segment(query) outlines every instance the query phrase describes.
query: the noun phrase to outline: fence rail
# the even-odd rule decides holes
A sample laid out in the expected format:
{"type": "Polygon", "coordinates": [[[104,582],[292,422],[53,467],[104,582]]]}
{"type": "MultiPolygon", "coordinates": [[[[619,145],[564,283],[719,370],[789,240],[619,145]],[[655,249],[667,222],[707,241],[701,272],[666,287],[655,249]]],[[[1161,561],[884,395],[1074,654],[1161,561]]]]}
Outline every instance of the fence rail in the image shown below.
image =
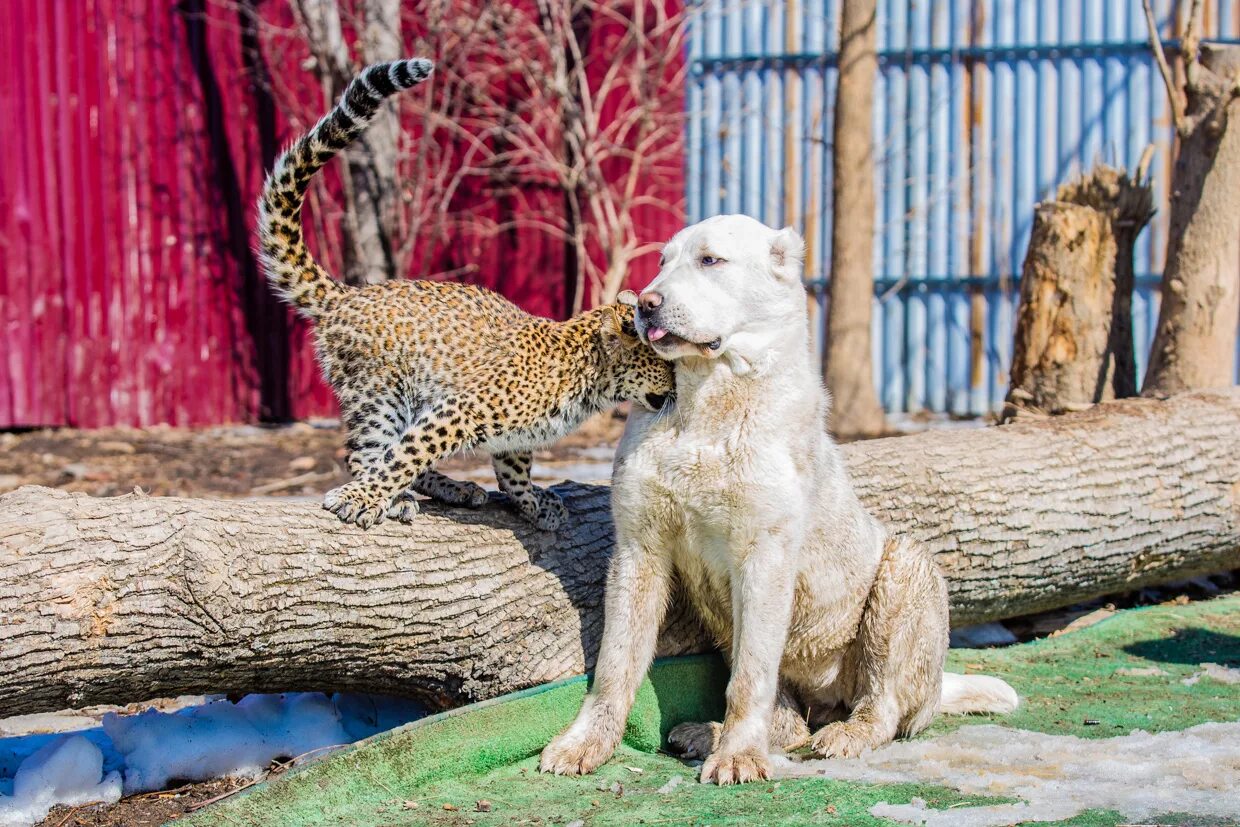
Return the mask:
{"type": "MultiPolygon", "coordinates": [[[[1134,337],[1141,372],[1157,320],[1159,276],[1167,235],[1167,199],[1173,135],[1166,98],[1148,46],[1141,0],[878,0],[879,71],[875,89],[876,203],[874,342],[875,381],[888,411],[926,410],[976,416],[996,409],[1006,392],[1019,275],[1037,201],[1098,160],[1133,168],[1147,144],[1155,145],[1154,186],[1158,215],[1137,242],[1135,266],[1140,273],[1133,301],[1134,337]]],[[[794,224],[807,235],[807,278],[820,303],[830,254],[831,141],[840,0],[804,4],[796,0],[704,0],[691,39],[688,90],[687,202],[691,221],[717,213],[744,212],[772,224],[794,224]]],[[[1240,43],[1240,1],[1206,0],[1205,29],[1216,40],[1240,43]]],[[[1153,3],[1168,46],[1178,45],[1170,0],[1153,3]]]]}

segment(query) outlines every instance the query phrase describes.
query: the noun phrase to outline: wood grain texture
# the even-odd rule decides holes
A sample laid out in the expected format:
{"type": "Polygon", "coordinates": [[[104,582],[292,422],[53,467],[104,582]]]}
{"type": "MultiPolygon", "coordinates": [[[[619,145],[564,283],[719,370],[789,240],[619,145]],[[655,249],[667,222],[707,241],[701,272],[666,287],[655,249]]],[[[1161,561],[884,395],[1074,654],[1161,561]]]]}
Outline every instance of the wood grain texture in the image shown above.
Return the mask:
{"type": "MultiPolygon", "coordinates": [[[[572,520],[557,537],[530,530],[499,505],[472,512],[428,507],[414,524],[385,523],[366,532],[338,522],[315,505],[128,496],[101,499],[30,486],[0,497],[0,713],[10,714],[194,692],[341,689],[413,695],[437,707],[474,701],[589,669],[600,637],[603,579],[612,539],[606,486],[561,486],[572,520]]],[[[1095,595],[1240,565],[1240,390],[1192,393],[1168,401],[1128,400],[1049,420],[967,431],[938,431],[844,447],[861,496],[896,532],[906,532],[933,550],[949,578],[954,624],[972,623],[1064,605],[1095,595]]],[[[710,645],[694,620],[677,604],[662,637],[662,655],[699,651],[710,645]]]]}

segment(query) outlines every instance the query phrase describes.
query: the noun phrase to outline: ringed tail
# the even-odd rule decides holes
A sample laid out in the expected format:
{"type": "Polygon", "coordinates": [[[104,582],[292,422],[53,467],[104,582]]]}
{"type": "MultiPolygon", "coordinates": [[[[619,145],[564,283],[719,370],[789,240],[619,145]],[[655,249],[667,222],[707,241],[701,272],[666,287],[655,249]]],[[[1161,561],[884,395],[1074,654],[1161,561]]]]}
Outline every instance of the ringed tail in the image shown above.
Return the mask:
{"type": "Polygon", "coordinates": [[[307,317],[315,320],[350,288],[330,276],[315,260],[305,245],[301,222],[301,211],[310,180],[328,161],[359,137],[378,112],[385,99],[421,83],[431,75],[434,64],[426,59],[415,58],[368,66],[351,81],[337,106],[282,154],[267,177],[258,202],[258,220],[259,258],[274,290],[307,317]]]}

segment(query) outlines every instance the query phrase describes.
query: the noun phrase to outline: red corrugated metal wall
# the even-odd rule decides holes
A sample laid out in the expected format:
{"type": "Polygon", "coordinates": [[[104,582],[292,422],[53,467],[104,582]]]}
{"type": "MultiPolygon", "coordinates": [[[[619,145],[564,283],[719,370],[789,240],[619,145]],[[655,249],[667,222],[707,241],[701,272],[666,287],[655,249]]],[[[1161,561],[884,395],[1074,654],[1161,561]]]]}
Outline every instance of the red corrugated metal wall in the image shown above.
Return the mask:
{"type": "MultiPolygon", "coordinates": [[[[318,375],[305,330],[271,297],[252,257],[252,208],[266,166],[290,134],[263,96],[255,94],[236,8],[204,0],[6,0],[0,3],[0,117],[5,125],[0,178],[0,427],[205,424],[332,415],[335,403],[318,375]]],[[[476,264],[471,280],[498,290],[534,313],[562,314],[562,244],[538,231],[518,231],[487,239],[457,239],[437,252],[433,273],[476,264]]],[[[676,212],[646,210],[639,221],[648,240],[665,239],[682,223],[676,212]]],[[[640,285],[652,276],[652,255],[635,266],[632,282],[640,285]]],[[[559,200],[548,193],[531,197],[535,209],[556,209],[559,200]]],[[[680,202],[679,182],[668,184],[668,202],[680,202]]],[[[680,90],[669,90],[669,106],[681,107],[680,90]]],[[[313,78],[304,76],[307,95],[319,94],[313,78]]]]}

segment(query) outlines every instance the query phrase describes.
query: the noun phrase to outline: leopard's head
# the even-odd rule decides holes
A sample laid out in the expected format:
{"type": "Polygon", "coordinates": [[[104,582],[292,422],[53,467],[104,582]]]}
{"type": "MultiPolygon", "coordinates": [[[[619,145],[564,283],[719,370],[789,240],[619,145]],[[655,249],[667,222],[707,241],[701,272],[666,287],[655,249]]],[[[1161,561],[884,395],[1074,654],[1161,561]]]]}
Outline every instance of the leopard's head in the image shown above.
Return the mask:
{"type": "Polygon", "coordinates": [[[675,386],[673,367],[671,363],[660,358],[653,349],[639,338],[634,323],[634,308],[625,302],[601,307],[602,321],[599,332],[599,346],[603,354],[605,378],[613,401],[618,402],[627,400],[650,411],[659,411],[674,396],[675,386]]]}

